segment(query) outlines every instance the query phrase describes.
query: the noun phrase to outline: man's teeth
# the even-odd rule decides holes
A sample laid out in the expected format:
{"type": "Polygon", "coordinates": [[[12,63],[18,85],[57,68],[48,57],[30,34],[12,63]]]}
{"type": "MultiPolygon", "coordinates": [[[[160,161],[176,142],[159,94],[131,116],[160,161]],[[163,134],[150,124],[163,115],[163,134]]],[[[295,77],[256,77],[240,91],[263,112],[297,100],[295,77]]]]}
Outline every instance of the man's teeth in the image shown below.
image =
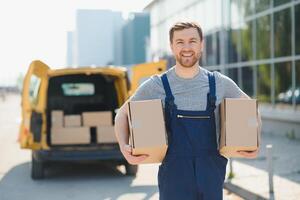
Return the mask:
{"type": "Polygon", "coordinates": [[[194,54],[182,54],[183,57],[189,57],[193,55],[194,54]]]}

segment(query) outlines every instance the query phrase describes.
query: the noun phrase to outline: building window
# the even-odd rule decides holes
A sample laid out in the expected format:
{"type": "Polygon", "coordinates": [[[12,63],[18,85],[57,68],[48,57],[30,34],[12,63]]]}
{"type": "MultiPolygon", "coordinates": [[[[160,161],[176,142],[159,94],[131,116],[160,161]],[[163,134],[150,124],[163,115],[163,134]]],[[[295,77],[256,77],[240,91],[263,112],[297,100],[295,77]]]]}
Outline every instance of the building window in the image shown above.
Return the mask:
{"type": "Polygon", "coordinates": [[[290,8],[274,13],[274,49],[275,57],[290,56],[291,54],[291,36],[292,38],[291,31],[291,12],[290,8]]]}
{"type": "Polygon", "coordinates": [[[228,51],[228,61],[229,63],[233,63],[238,61],[238,44],[239,40],[238,38],[239,34],[239,30],[230,29],[232,30],[228,31],[228,45],[227,43],[228,51]]]}
{"type": "Polygon", "coordinates": [[[270,32],[271,34],[270,27],[270,17],[269,15],[267,16],[261,17],[256,20],[257,25],[256,34],[256,55],[257,59],[265,59],[270,58],[270,32]]]}
{"type": "Polygon", "coordinates": [[[265,64],[267,65],[259,65],[257,68],[257,78],[258,76],[257,83],[257,98],[260,102],[271,103],[271,69],[269,64],[265,64]]]}
{"type": "Polygon", "coordinates": [[[246,61],[251,60],[253,59],[252,50],[252,22],[249,22],[245,24],[246,25],[242,27],[241,32],[241,53],[242,61],[246,61]]]}
{"type": "Polygon", "coordinates": [[[274,83],[275,91],[275,101],[277,105],[292,104],[292,78],[292,71],[291,62],[286,62],[282,63],[276,63],[275,66],[274,70],[275,74],[275,79],[274,83]]]}
{"type": "Polygon", "coordinates": [[[270,0],[255,0],[255,9],[257,13],[260,12],[264,11],[265,10],[270,8],[270,0]]]}
{"type": "Polygon", "coordinates": [[[254,91],[253,74],[254,72],[253,67],[244,67],[240,70],[242,70],[242,88],[243,90],[248,96],[253,97],[254,95],[254,91]]]}
{"type": "Polygon", "coordinates": [[[215,32],[215,33],[208,35],[205,37],[206,49],[206,64],[209,65],[218,65],[220,62],[219,53],[220,49],[220,45],[219,32],[215,32]]]}
{"type": "Polygon", "coordinates": [[[209,36],[208,34],[205,38],[206,48],[206,64],[209,65],[214,65],[214,54],[215,56],[213,45],[213,36],[211,33],[209,36]]]}
{"type": "Polygon", "coordinates": [[[216,50],[215,55],[216,59],[215,57],[216,61],[216,65],[219,65],[220,63],[220,41],[221,39],[220,34],[221,34],[220,32],[216,32],[215,34],[216,38],[216,50]]]}
{"type": "Polygon", "coordinates": [[[227,71],[227,76],[230,77],[238,86],[238,68],[228,68],[227,71]]]}
{"type": "Polygon", "coordinates": [[[230,15],[231,25],[238,23],[241,19],[242,21],[242,13],[240,9],[240,5],[239,0],[231,0],[230,3],[230,15]]]}
{"type": "Polygon", "coordinates": [[[279,5],[291,2],[291,0],[274,0],[274,6],[279,6],[279,5]]]}
{"type": "Polygon", "coordinates": [[[243,16],[246,17],[253,14],[255,12],[253,12],[254,10],[253,5],[254,5],[252,0],[240,0],[240,6],[241,10],[239,11],[241,11],[243,16]]]}
{"type": "Polygon", "coordinates": [[[298,109],[300,110],[300,61],[297,61],[296,64],[296,68],[295,72],[296,72],[295,76],[296,80],[296,86],[294,94],[295,95],[297,108],[298,109]]]}
{"type": "Polygon", "coordinates": [[[299,3],[296,7],[295,5],[295,46],[296,54],[300,54],[300,25],[299,27],[300,21],[300,5],[299,3]]]}

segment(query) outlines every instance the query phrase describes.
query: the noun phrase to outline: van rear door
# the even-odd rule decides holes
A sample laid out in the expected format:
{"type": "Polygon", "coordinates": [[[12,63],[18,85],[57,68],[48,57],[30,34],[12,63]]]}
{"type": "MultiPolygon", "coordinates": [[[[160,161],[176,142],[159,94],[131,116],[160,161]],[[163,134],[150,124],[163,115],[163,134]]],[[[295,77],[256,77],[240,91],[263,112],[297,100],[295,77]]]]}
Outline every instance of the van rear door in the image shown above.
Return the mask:
{"type": "Polygon", "coordinates": [[[48,77],[48,73],[49,67],[41,61],[36,60],[31,63],[28,70],[23,82],[22,99],[21,105],[22,107],[22,121],[20,127],[19,136],[19,140],[21,148],[27,148],[35,150],[41,149],[46,140],[46,101],[47,95],[48,77]]]}
{"type": "Polygon", "coordinates": [[[167,70],[167,62],[164,60],[162,60],[158,62],[145,63],[136,65],[131,68],[132,77],[131,80],[131,89],[129,94],[132,95],[134,92],[142,82],[151,76],[155,74],[159,74],[167,70]]]}

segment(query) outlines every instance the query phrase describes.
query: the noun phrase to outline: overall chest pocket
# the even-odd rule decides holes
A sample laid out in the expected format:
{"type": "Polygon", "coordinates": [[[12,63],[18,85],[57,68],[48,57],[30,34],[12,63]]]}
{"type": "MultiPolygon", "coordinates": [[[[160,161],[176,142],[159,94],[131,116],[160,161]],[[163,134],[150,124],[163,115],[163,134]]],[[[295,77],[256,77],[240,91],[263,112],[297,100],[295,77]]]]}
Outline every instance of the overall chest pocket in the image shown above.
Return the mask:
{"type": "Polygon", "coordinates": [[[177,127],[179,132],[180,130],[181,134],[179,135],[185,135],[184,137],[187,139],[190,145],[194,150],[205,149],[210,149],[214,147],[215,145],[215,133],[213,123],[214,123],[213,118],[209,115],[207,115],[177,114],[177,120],[178,124],[177,127]]]}

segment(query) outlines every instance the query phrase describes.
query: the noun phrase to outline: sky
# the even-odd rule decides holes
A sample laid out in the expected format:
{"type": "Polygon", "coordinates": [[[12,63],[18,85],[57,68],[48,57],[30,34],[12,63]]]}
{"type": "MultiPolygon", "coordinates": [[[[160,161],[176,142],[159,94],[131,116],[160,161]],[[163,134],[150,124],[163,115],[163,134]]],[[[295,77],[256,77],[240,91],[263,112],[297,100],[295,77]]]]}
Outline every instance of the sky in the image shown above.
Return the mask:
{"type": "Polygon", "coordinates": [[[124,12],[124,14],[135,11],[141,11],[152,0],[0,0],[0,86],[11,86],[16,84],[17,77],[21,74],[25,74],[31,61],[38,59],[42,61],[52,68],[60,68],[66,66],[66,59],[67,31],[71,31],[75,29],[75,13],[77,9],[107,9],[124,12]]]}

